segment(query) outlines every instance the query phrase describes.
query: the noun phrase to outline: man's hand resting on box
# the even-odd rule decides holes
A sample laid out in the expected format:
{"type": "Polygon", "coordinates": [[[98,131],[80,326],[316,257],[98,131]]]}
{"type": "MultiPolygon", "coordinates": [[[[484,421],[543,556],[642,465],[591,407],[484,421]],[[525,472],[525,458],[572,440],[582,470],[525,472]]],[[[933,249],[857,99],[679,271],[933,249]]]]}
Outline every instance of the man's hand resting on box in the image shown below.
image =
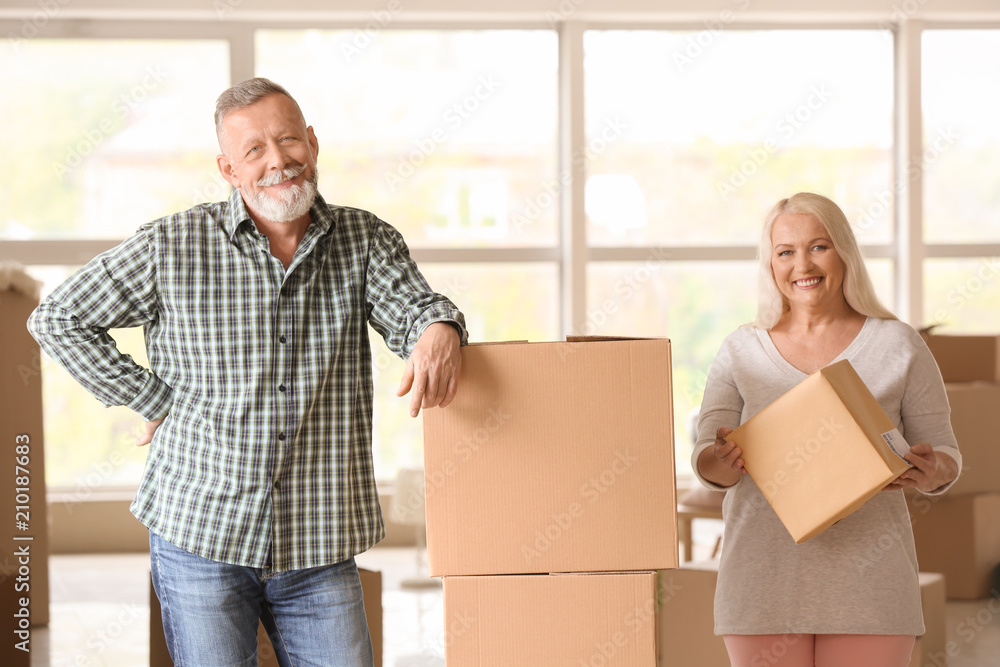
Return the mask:
{"type": "Polygon", "coordinates": [[[909,487],[925,492],[933,491],[955,479],[958,473],[957,461],[949,455],[936,452],[929,443],[920,443],[911,447],[909,452],[903,457],[914,467],[905,472],[882,490],[896,490],[909,487]]]}
{"type": "Polygon", "coordinates": [[[458,331],[452,325],[442,322],[436,322],[429,325],[421,334],[407,362],[403,377],[397,392],[397,396],[403,396],[412,390],[410,406],[410,416],[416,417],[420,410],[437,406],[446,407],[453,399],[456,393],[461,369],[461,356],[459,352],[461,341],[458,331]]]}

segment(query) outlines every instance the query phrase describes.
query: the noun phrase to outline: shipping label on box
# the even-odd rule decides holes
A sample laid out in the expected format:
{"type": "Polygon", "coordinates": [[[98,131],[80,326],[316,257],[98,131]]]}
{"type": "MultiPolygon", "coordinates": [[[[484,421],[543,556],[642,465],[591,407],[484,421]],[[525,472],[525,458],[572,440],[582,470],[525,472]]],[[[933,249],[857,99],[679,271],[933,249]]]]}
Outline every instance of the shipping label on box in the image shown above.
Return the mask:
{"type": "Polygon", "coordinates": [[[655,572],[630,572],[607,574],[529,575],[444,577],[446,664],[464,667],[506,667],[512,665],[533,665],[549,667],[654,667],[657,661],[656,632],[657,597],[655,572]]]}
{"type": "Polygon", "coordinates": [[[747,471],[797,543],[808,540],[857,509],[910,466],[902,457],[909,449],[894,425],[846,359],[816,372],[738,428],[727,438],[742,449],[747,471]]]}
{"type": "Polygon", "coordinates": [[[429,571],[434,576],[664,569],[677,566],[676,502],[674,471],[670,351],[668,340],[625,340],[621,341],[478,345],[463,348],[462,384],[454,402],[448,408],[424,412],[424,444],[429,571]]]}

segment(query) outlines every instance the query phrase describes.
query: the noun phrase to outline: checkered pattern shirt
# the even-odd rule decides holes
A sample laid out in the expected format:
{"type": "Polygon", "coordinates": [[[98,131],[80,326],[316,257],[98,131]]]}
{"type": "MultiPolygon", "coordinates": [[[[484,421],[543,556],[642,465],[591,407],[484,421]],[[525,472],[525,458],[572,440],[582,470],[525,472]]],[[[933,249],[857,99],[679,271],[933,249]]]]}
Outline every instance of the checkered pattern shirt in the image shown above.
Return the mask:
{"type": "Polygon", "coordinates": [[[105,405],[127,405],[148,420],[167,416],[155,433],[131,512],[151,530],[180,547],[215,561],[285,571],[337,563],[371,547],[385,535],[371,458],[372,378],[369,322],[394,353],[407,357],[424,328],[437,320],[456,324],[467,342],[463,316],[452,302],[431,290],[412,260],[400,233],[367,211],[328,205],[319,196],[311,211],[312,221],[287,270],[269,251],[269,244],[250,219],[238,189],[226,202],[205,205],[143,225],[130,239],[94,259],[55,290],[30,317],[28,326],[43,348],[105,405]],[[150,371],[119,352],[107,329],[143,325],[150,371]]]}

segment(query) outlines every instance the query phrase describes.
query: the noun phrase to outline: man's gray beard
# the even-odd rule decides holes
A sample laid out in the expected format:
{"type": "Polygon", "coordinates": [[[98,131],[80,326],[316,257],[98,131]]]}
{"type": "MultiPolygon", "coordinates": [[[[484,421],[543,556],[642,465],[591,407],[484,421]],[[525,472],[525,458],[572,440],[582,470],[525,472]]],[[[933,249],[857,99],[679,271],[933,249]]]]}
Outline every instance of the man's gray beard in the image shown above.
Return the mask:
{"type": "Polygon", "coordinates": [[[251,208],[266,220],[279,223],[287,223],[302,217],[308,213],[317,196],[318,171],[314,169],[312,175],[303,186],[294,185],[282,192],[279,199],[271,196],[264,191],[260,191],[254,196],[251,208]]]}

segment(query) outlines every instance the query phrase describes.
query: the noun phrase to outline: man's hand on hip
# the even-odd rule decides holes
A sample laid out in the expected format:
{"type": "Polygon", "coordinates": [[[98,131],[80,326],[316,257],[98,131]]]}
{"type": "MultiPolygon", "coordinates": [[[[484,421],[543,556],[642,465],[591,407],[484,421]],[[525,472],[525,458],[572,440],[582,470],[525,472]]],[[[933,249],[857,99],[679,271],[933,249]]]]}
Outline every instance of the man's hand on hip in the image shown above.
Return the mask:
{"type": "Polygon", "coordinates": [[[445,407],[454,399],[461,370],[460,337],[457,330],[449,324],[442,322],[436,322],[429,325],[420,336],[408,360],[397,394],[402,396],[412,391],[410,406],[411,417],[417,417],[420,410],[437,406],[445,407]]]}
{"type": "Polygon", "coordinates": [[[136,446],[142,446],[150,444],[157,428],[162,424],[166,417],[155,420],[145,422],[144,426],[145,430],[143,434],[139,435],[136,440],[136,446]]]}

